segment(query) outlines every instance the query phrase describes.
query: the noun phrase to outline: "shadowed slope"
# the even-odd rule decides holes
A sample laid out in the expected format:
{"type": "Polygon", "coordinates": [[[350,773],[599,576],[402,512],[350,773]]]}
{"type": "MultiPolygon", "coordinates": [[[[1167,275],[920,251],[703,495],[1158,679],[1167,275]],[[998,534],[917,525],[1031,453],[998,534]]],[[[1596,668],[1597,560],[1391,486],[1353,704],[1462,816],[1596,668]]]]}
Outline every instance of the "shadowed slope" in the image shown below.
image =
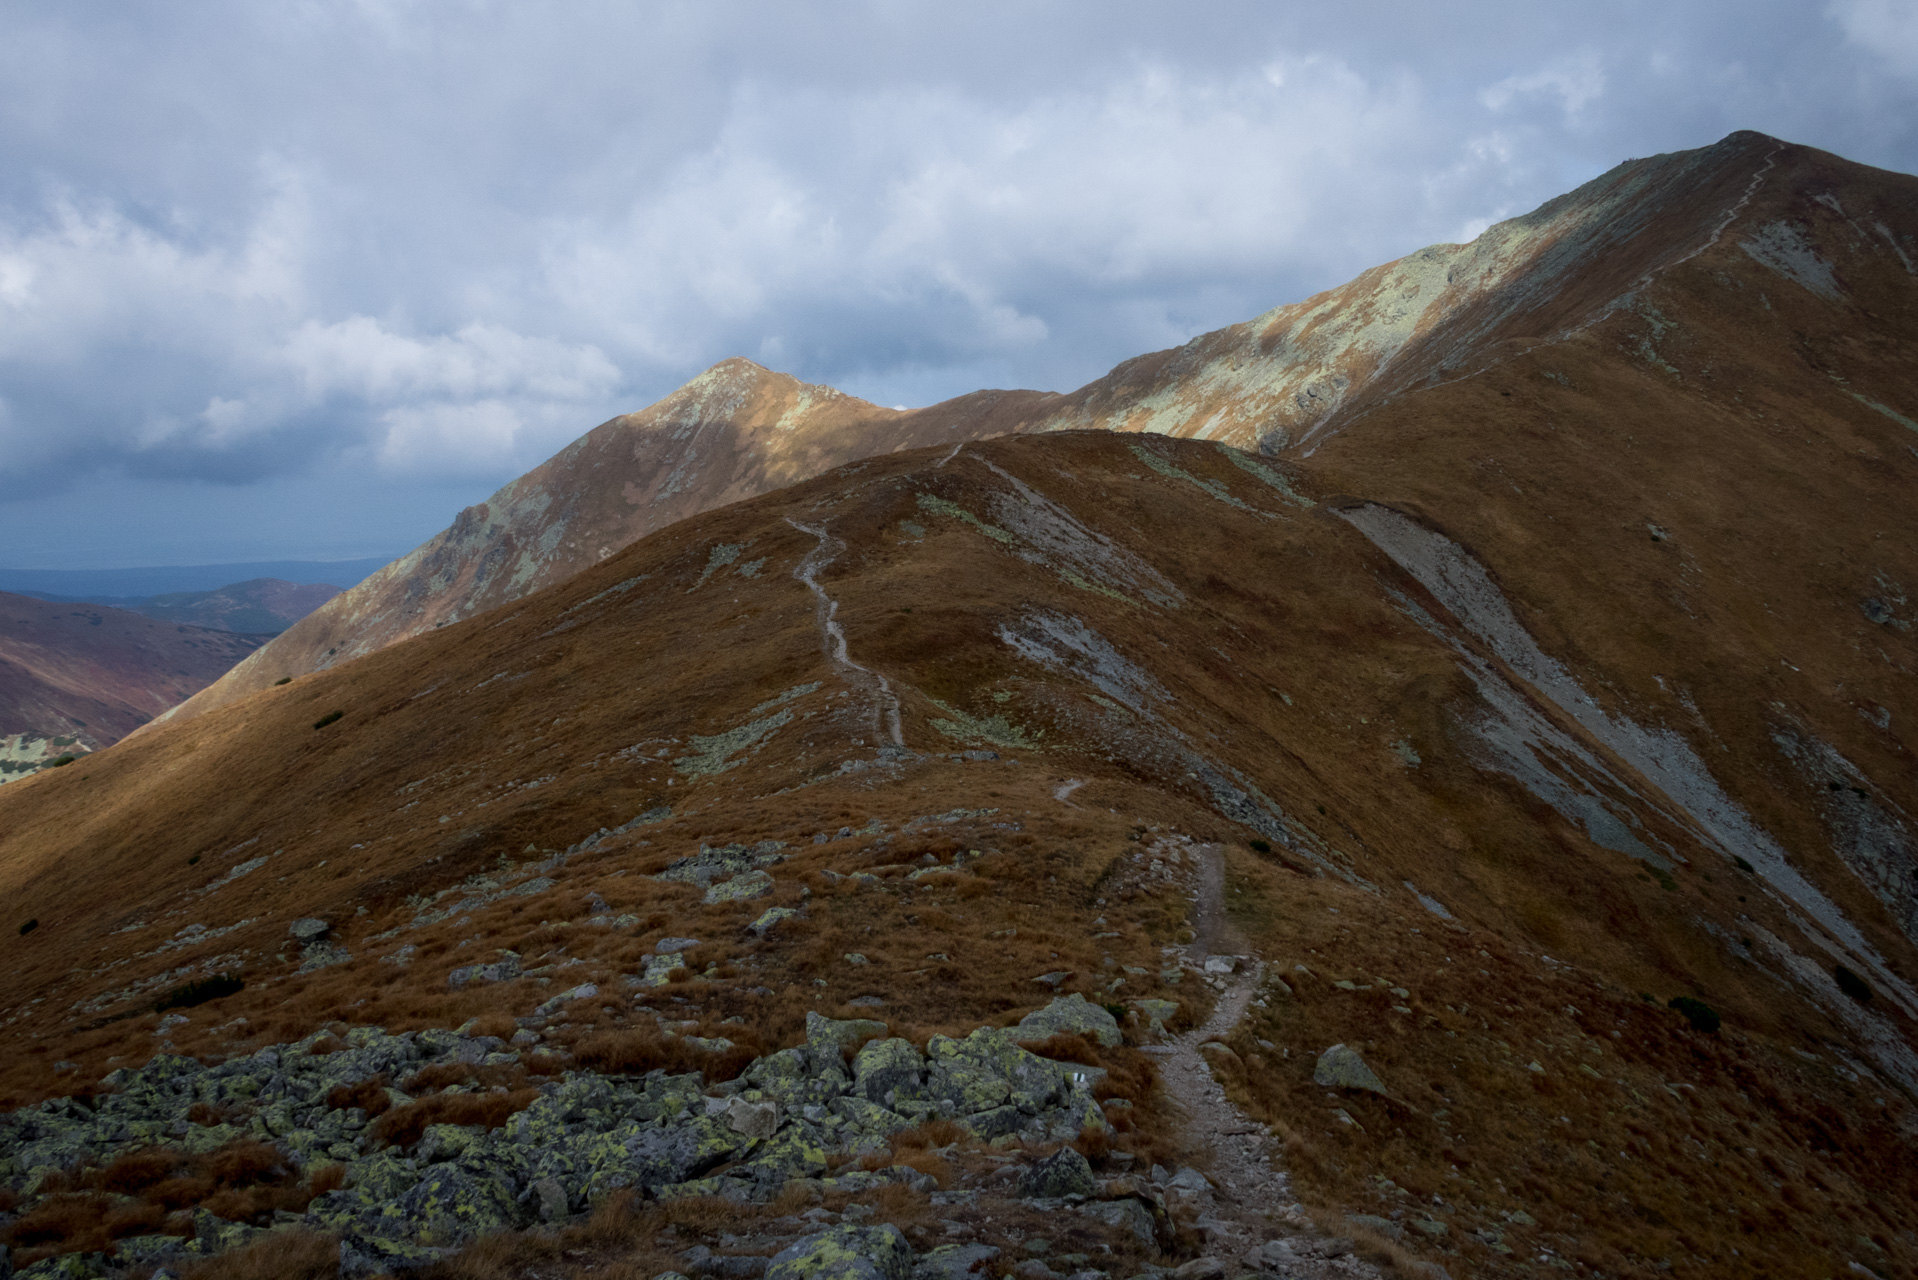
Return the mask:
{"type": "MultiPolygon", "coordinates": [[[[28,735],[43,739],[60,738],[87,751],[106,746],[214,680],[263,643],[265,638],[168,622],[108,606],[49,601],[0,592],[0,736],[28,735]]],[[[26,751],[26,762],[58,756],[56,750],[26,751]]],[[[8,776],[10,757],[0,764],[0,780],[8,776]]]]}
{"type": "MultiPolygon", "coordinates": [[[[522,597],[597,563],[640,536],[697,512],[799,481],[854,457],[976,436],[972,413],[958,421],[893,411],[735,359],[721,363],[647,410],[603,423],[542,465],[461,514],[448,530],[312,612],[226,678],[172,713],[187,717],[290,675],[319,670],[522,597]]],[[[991,405],[1005,397],[984,393],[971,399],[991,405]]]]}

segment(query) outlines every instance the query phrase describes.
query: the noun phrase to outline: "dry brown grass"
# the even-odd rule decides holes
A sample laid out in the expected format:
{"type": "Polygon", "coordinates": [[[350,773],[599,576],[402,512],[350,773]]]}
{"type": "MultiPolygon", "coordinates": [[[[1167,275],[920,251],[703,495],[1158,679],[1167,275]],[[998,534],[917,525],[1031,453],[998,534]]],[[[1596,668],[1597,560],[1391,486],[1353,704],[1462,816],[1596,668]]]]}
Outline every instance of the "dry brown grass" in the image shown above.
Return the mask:
{"type": "Polygon", "coordinates": [[[273,1145],[242,1140],[201,1156],[163,1147],[124,1154],[104,1166],[72,1170],[48,1183],[52,1193],[0,1233],[0,1239],[14,1247],[18,1263],[54,1253],[100,1251],[117,1239],[140,1234],[192,1234],[190,1209],[201,1208],[230,1221],[264,1223],[276,1211],[302,1212],[314,1196],[343,1185],[343,1171],[339,1165],[319,1166],[304,1180],[273,1145]]]}
{"type": "Polygon", "coordinates": [[[387,1080],[382,1074],[351,1084],[338,1086],[327,1093],[326,1102],[328,1107],[341,1110],[358,1108],[370,1117],[378,1117],[390,1108],[391,1100],[386,1091],[387,1080]]]}
{"type": "Polygon", "coordinates": [[[186,1280],[261,1280],[264,1276],[278,1280],[335,1280],[339,1272],[339,1245],[334,1236],[304,1231],[282,1231],[273,1233],[271,1238],[227,1252],[206,1261],[190,1265],[184,1273],[186,1280]]]}
{"type": "Polygon", "coordinates": [[[384,1145],[410,1148],[418,1142],[427,1127],[437,1124],[482,1127],[490,1131],[503,1125],[513,1115],[529,1107],[540,1095],[536,1089],[477,1093],[439,1094],[389,1109],[374,1123],[369,1132],[374,1139],[384,1145]]]}

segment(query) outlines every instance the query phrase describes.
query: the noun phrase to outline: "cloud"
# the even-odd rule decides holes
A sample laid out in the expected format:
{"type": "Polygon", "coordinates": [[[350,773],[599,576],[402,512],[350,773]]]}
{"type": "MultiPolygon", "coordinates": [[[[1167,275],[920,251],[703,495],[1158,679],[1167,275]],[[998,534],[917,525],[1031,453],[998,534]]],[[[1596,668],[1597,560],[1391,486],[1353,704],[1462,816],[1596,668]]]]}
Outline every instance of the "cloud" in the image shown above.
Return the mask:
{"type": "Polygon", "coordinates": [[[1622,1],[1608,11],[1387,0],[1359,9],[1221,0],[1202,24],[1142,0],[1005,2],[935,8],[830,0],[802,9],[732,2],[570,8],[562,14],[493,5],[254,6],[211,0],[185,9],[46,7],[13,14],[0,57],[10,108],[0,115],[0,504],[118,477],[133,485],[323,486],[352,471],[439,503],[455,487],[479,496],[610,415],[643,406],[713,362],[738,353],[885,403],[923,403],[987,384],[1071,388],[1126,358],[1295,300],[1433,241],[1466,237],[1635,155],[1705,143],[1750,126],[1898,169],[1918,164],[1913,11],[1882,0],[1844,0],[1827,11],[1784,3],[1622,1]]]}
{"type": "Polygon", "coordinates": [[[1606,78],[1596,52],[1587,51],[1574,57],[1557,59],[1542,69],[1526,74],[1510,76],[1484,89],[1479,95],[1479,101],[1490,110],[1501,111],[1524,99],[1546,96],[1558,96],[1564,113],[1573,117],[1604,94],[1606,78]]]}
{"type": "Polygon", "coordinates": [[[1918,4],[1910,0],[1836,0],[1827,10],[1841,27],[1849,41],[1869,51],[1894,70],[1906,76],[1918,77],[1918,4]]]}

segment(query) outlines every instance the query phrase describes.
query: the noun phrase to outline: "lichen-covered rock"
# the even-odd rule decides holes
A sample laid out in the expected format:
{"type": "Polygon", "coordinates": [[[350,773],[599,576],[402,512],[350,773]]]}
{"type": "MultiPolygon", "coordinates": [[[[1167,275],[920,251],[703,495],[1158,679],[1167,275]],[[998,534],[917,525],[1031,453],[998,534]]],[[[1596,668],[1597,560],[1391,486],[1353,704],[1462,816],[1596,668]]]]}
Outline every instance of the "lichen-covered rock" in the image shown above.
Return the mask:
{"type": "Polygon", "coordinates": [[[1116,1021],[1109,1011],[1088,1001],[1082,994],[1073,993],[1055,999],[1043,1008],[1027,1014],[1014,1029],[1014,1039],[1028,1042],[1042,1040],[1056,1034],[1080,1034],[1108,1048],[1121,1044],[1122,1036],[1116,1021]]]}
{"type": "Polygon", "coordinates": [[[809,1105],[824,1105],[848,1091],[852,1080],[835,1047],[822,1055],[815,1055],[807,1046],[796,1046],[759,1059],[740,1077],[752,1088],[778,1101],[788,1112],[809,1105]]]}
{"type": "Polygon", "coordinates": [[[758,937],[763,938],[784,921],[794,918],[799,914],[796,909],[784,907],[771,907],[764,912],[748,926],[748,931],[758,937]]]}
{"type": "Polygon", "coordinates": [[[926,1059],[910,1041],[898,1038],[871,1040],[858,1053],[853,1062],[854,1090],[870,1102],[890,1107],[899,1101],[923,1099],[927,1068],[926,1059]]]}
{"type": "Polygon", "coordinates": [[[830,1110],[862,1134],[883,1139],[913,1126],[915,1121],[886,1107],[855,1095],[849,1095],[833,1100],[830,1110]]]}
{"type": "Polygon", "coordinates": [[[654,987],[664,986],[671,982],[673,971],[686,968],[684,956],[675,953],[644,957],[643,971],[638,980],[639,985],[654,987]]]}
{"type": "Polygon", "coordinates": [[[823,1060],[861,1043],[886,1034],[888,1027],[886,1023],[869,1019],[849,1019],[841,1020],[826,1018],[816,1012],[809,1012],[807,1016],[807,1044],[818,1059],[823,1060]]]}
{"type": "Polygon", "coordinates": [[[995,1246],[973,1243],[941,1246],[918,1258],[913,1271],[913,1280],[965,1280],[1001,1254],[995,1246]]]}
{"type": "Polygon", "coordinates": [[[599,993],[597,985],[592,983],[585,983],[561,993],[541,1003],[534,1011],[537,1016],[547,1016],[561,1009],[566,1004],[574,1001],[596,997],[599,993]]]}
{"type": "Polygon", "coordinates": [[[888,1224],[880,1226],[841,1225],[802,1239],[775,1255],[765,1274],[767,1280],[911,1280],[914,1257],[911,1248],[897,1228],[888,1224]]]}
{"type": "Polygon", "coordinates": [[[1384,1096],[1388,1095],[1384,1085],[1356,1051],[1341,1043],[1330,1047],[1321,1054],[1314,1068],[1313,1080],[1318,1087],[1350,1089],[1371,1092],[1384,1096]]]}
{"type": "Polygon", "coordinates": [[[738,844],[715,847],[702,846],[698,854],[676,860],[654,878],[662,881],[709,885],[716,881],[783,861],[785,856],[779,852],[784,846],[783,842],[769,840],[750,846],[738,844]]]}
{"type": "Polygon", "coordinates": [[[448,977],[449,990],[457,990],[476,983],[494,983],[512,980],[520,976],[522,969],[520,956],[511,951],[502,951],[500,959],[492,962],[466,966],[453,970],[448,977]]]}
{"type": "Polygon", "coordinates": [[[1151,1246],[1157,1243],[1155,1218],[1153,1212],[1137,1198],[1129,1197],[1115,1200],[1089,1202],[1078,1207],[1081,1212],[1111,1228],[1131,1233],[1143,1244],[1151,1246]]]}
{"type": "Polygon", "coordinates": [[[1138,1010],[1141,1016],[1147,1019],[1150,1029],[1154,1034],[1165,1035],[1166,1024],[1179,1012],[1180,1005],[1174,1001],[1152,998],[1144,998],[1131,1001],[1132,1006],[1138,1010]]]}
{"type": "Polygon", "coordinates": [[[1021,1194],[1028,1198],[1060,1199],[1070,1195],[1089,1197],[1097,1194],[1098,1182],[1086,1158],[1074,1148],[1067,1146],[1029,1168],[1021,1181],[1021,1194]]]}
{"type": "Polygon", "coordinates": [[[825,1142],[805,1125],[789,1125],[774,1137],[755,1146],[750,1159],[728,1171],[728,1177],[749,1180],[763,1187],[776,1188],[796,1179],[820,1177],[830,1168],[825,1142]]]}
{"type": "Polygon", "coordinates": [[[728,1104],[726,1114],[728,1124],[735,1132],[747,1137],[763,1139],[772,1137],[778,1128],[780,1120],[778,1104],[772,1101],[753,1102],[741,1097],[733,1097],[728,1104]]]}
{"type": "Polygon", "coordinates": [[[929,1041],[927,1051],[931,1063],[926,1086],[930,1098],[950,1102],[961,1115],[976,1115],[1009,1104],[1032,1116],[1062,1101],[1067,1087],[1060,1067],[1017,1046],[1004,1031],[981,1027],[962,1040],[937,1035],[929,1041]]]}
{"type": "Polygon", "coordinates": [[[764,871],[754,870],[712,884],[706,891],[703,901],[708,905],[747,901],[769,895],[774,890],[773,878],[764,871]]]}
{"type": "Polygon", "coordinates": [[[330,931],[330,924],[326,920],[317,918],[301,918],[293,922],[288,931],[290,937],[302,945],[309,944],[318,940],[330,931]]]}

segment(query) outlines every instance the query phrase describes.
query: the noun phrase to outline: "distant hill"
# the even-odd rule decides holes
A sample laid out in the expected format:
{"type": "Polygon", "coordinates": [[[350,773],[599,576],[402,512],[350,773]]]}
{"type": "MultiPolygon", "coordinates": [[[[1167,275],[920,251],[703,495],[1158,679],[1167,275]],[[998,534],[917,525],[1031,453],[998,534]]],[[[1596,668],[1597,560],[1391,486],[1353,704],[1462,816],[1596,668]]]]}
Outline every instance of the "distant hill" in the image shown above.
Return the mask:
{"type": "Polygon", "coordinates": [[[238,583],[271,578],[298,584],[332,584],[344,589],[354,586],[388,563],[392,557],[372,557],[337,561],[300,560],[228,563],[184,566],[154,566],[102,569],[28,569],[0,568],[0,591],[57,599],[108,602],[190,592],[216,591],[238,583]]]}
{"type": "Polygon", "coordinates": [[[0,782],[31,772],[64,754],[81,753],[105,747],[201,689],[266,642],[267,637],[170,622],[107,606],[47,601],[11,593],[0,593],[0,782]]]}
{"type": "Polygon", "coordinates": [[[55,602],[99,604],[140,613],[157,619],[232,632],[270,636],[277,635],[341,592],[339,587],[326,583],[297,583],[275,578],[259,578],[206,591],[185,591],[142,597],[89,596],[75,597],[29,592],[20,593],[55,602]]]}

